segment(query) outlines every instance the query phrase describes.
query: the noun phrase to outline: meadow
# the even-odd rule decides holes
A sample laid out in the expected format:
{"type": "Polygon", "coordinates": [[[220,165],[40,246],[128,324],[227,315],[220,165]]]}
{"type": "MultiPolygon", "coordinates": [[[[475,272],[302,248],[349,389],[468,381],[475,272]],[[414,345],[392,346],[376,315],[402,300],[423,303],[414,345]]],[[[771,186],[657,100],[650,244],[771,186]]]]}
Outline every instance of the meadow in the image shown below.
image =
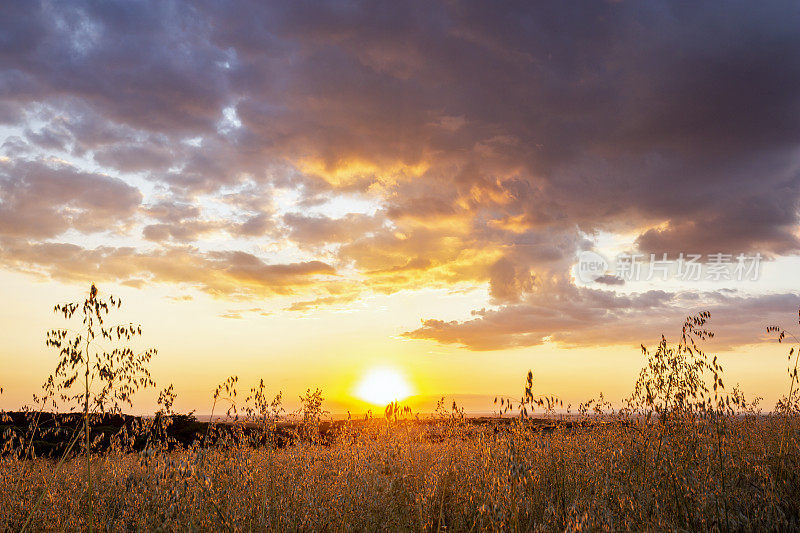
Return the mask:
{"type": "MultiPolygon", "coordinates": [[[[23,428],[6,415],[0,470],[0,530],[328,531],[333,530],[479,531],[693,530],[714,531],[792,530],[800,529],[800,403],[797,398],[797,351],[788,346],[787,394],[772,409],[764,410],[737,389],[726,390],[720,361],[703,351],[702,342],[714,334],[707,330],[708,312],[687,318],[676,344],[663,339],[652,350],[642,346],[643,368],[623,406],[614,408],[601,397],[573,407],[536,391],[533,371],[523,377],[520,397],[496,399],[497,418],[469,419],[457,405],[441,402],[433,415],[421,416],[396,403],[388,405],[383,416],[328,422],[321,390],[307,390],[299,413],[284,413],[281,394],[270,395],[263,379],[243,394],[237,377],[226,379],[213,394],[214,411],[225,414],[225,422],[202,424],[171,411],[175,395],[170,386],[162,391],[156,417],[124,419],[112,427],[106,417],[120,414],[138,388],[154,385],[145,367],[155,351],[136,354],[123,344],[140,331],[134,325],[107,327],[102,319],[118,302],[99,302],[93,292],[85,302],[56,309],[68,318],[81,315],[86,332],[75,337],[66,330],[54,330],[48,338],[61,357],[23,428]],[[123,346],[91,351],[91,340],[102,337],[123,346]],[[71,419],[46,414],[53,405],[72,407],[71,419]],[[42,448],[46,438],[55,439],[61,446],[42,448]],[[193,423],[191,436],[175,429],[193,423]]],[[[768,329],[784,344],[788,333],[773,325],[768,329]]]]}

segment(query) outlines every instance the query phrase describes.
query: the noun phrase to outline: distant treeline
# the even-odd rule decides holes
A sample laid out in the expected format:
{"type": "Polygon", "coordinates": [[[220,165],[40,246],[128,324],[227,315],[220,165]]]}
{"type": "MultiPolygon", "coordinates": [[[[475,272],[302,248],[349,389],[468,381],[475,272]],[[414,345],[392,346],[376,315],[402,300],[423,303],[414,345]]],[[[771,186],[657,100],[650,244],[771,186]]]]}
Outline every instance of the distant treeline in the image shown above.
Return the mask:
{"type": "MultiPolygon", "coordinates": [[[[166,444],[170,448],[178,445],[186,447],[196,443],[215,444],[221,439],[232,436],[234,429],[250,437],[263,430],[252,424],[235,425],[228,423],[212,423],[199,421],[192,415],[171,415],[163,417],[145,417],[117,414],[113,415],[93,415],[90,435],[93,451],[102,452],[108,450],[116,440],[126,451],[141,451],[150,443],[166,444]]],[[[33,454],[38,457],[61,457],[76,431],[83,431],[83,413],[65,413],[5,412],[0,420],[0,449],[5,453],[14,448],[13,443],[22,439],[32,447],[33,454]]],[[[282,447],[294,440],[296,432],[292,426],[282,425],[271,429],[270,436],[275,446],[282,447]]]]}
{"type": "MultiPolygon", "coordinates": [[[[106,452],[116,440],[126,451],[138,452],[146,448],[149,443],[157,443],[168,448],[185,447],[197,444],[212,446],[235,437],[252,445],[266,444],[265,439],[269,439],[269,445],[280,448],[293,444],[299,439],[300,422],[285,420],[270,424],[267,430],[259,423],[228,420],[211,422],[197,420],[193,415],[177,414],[165,416],[146,417],[116,414],[112,415],[94,415],[90,431],[93,452],[106,452]]],[[[15,448],[14,444],[25,441],[30,447],[34,457],[61,457],[76,431],[83,431],[83,413],[15,412],[6,412],[0,415],[0,449],[4,455],[15,448]]],[[[319,424],[319,444],[331,445],[345,425],[358,425],[363,419],[324,421],[319,424]]],[[[593,421],[558,421],[551,419],[527,419],[534,429],[545,432],[553,431],[557,425],[566,429],[595,425],[593,421]]],[[[515,417],[479,417],[462,419],[468,425],[494,425],[496,431],[500,431],[512,421],[515,417]]],[[[436,418],[400,420],[399,423],[436,426],[436,418]]],[[[432,430],[427,436],[427,440],[439,441],[442,437],[432,430]]],[[[80,453],[77,448],[73,448],[73,454],[80,453]]]]}

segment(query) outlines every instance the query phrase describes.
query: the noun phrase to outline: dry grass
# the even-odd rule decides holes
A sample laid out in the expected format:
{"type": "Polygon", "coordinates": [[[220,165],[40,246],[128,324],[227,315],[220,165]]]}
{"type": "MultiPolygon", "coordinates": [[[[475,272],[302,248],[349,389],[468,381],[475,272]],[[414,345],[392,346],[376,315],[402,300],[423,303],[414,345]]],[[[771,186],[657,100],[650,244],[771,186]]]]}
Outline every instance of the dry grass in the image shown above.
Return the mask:
{"type": "MultiPolygon", "coordinates": [[[[325,414],[320,390],[303,395],[296,442],[278,447],[277,430],[282,414],[280,394],[269,400],[263,381],[238,404],[235,378],[229,378],[213,393],[214,408],[242,415],[233,426],[219,432],[213,427],[191,446],[178,446],[167,435],[174,392],[169,387],[161,395],[162,415],[141,424],[139,435],[147,435],[145,448],[134,453],[130,435],[118,437],[110,450],[92,452],[88,445],[61,459],[32,458],[27,438],[9,440],[0,459],[0,530],[164,530],[168,531],[339,530],[479,531],[678,530],[739,531],[800,529],[800,403],[796,395],[797,354],[789,351],[789,392],[771,413],[763,414],[737,390],[725,392],[721,365],[697,345],[712,334],[702,329],[709,317],[706,313],[687,319],[678,345],[663,340],[653,352],[643,348],[645,365],[624,408],[614,412],[604,401],[586,403],[564,423],[544,424],[528,416],[536,410],[551,410],[561,403],[554,396],[535,396],[533,375],[529,372],[520,401],[499,398],[500,409],[519,413],[513,420],[470,421],[455,405],[447,411],[441,403],[434,421],[419,422],[396,404],[386,409],[387,418],[347,422],[322,440],[319,426],[325,414]]],[[[92,421],[74,427],[77,439],[92,421]]],[[[787,337],[783,329],[771,327],[781,341],[787,337]]],[[[87,396],[76,396],[87,408],[87,396]]]]}
{"type": "MultiPolygon", "coordinates": [[[[444,420],[433,426],[410,422],[390,424],[383,420],[345,427],[333,447],[303,443],[278,450],[233,441],[210,449],[194,448],[138,454],[114,453],[93,457],[94,526],[110,530],[420,530],[562,530],[566,529],[739,530],[797,529],[800,492],[797,447],[794,440],[788,454],[778,455],[785,420],[774,416],[742,416],[727,419],[721,451],[714,426],[675,427],[663,436],[660,426],[613,417],[587,427],[557,426],[547,433],[524,421],[500,426],[491,423],[478,426],[459,420],[444,420]],[[444,438],[431,439],[432,431],[444,438]]],[[[35,529],[86,530],[86,492],[82,457],[69,460],[59,473],[34,518],[35,529]]],[[[7,529],[19,530],[53,470],[52,460],[30,460],[17,493],[12,486],[21,469],[20,461],[4,461],[0,467],[0,500],[7,529]]]]}

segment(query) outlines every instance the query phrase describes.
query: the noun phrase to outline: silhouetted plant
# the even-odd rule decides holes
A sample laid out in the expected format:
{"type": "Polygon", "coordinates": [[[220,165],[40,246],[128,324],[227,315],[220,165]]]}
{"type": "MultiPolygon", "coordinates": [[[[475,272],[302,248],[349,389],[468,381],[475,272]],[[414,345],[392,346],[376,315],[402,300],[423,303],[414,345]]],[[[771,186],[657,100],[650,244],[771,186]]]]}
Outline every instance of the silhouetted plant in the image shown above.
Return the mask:
{"type": "Polygon", "coordinates": [[[707,372],[711,374],[714,392],[724,387],[721,377],[722,369],[715,356],[710,363],[705,352],[698,346],[697,341],[713,338],[714,333],[703,329],[710,315],[707,311],[694,316],[687,317],[682,330],[681,341],[676,345],[671,347],[663,335],[654,353],[642,345],[642,352],[647,358],[646,364],[641,371],[628,404],[636,411],[644,414],[649,417],[655,415],[664,423],[675,412],[690,413],[695,407],[705,405],[708,400],[709,389],[705,379],[707,372]]]}
{"type": "MultiPolygon", "coordinates": [[[[535,396],[533,390],[533,373],[530,369],[526,376],[525,386],[523,394],[517,402],[516,406],[520,419],[525,419],[532,415],[535,411],[536,407],[544,408],[546,413],[553,413],[557,407],[563,407],[563,402],[553,395],[547,396],[543,395],[535,396]]],[[[499,416],[503,416],[506,413],[514,410],[514,401],[507,397],[498,396],[494,398],[494,404],[499,407],[499,416]]]]}
{"type": "Polygon", "coordinates": [[[319,442],[320,434],[320,425],[322,417],[329,413],[322,408],[324,398],[320,389],[315,389],[313,393],[311,389],[307,389],[306,393],[300,396],[301,407],[298,413],[302,415],[302,421],[300,429],[300,437],[314,443],[319,442]]]}
{"type": "MultiPolygon", "coordinates": [[[[108,326],[105,322],[110,310],[121,308],[122,300],[111,295],[105,300],[99,299],[97,287],[92,283],[86,298],[82,301],[59,304],[54,307],[54,312],[62,315],[66,321],[78,317],[82,323],[75,329],[62,328],[50,330],[46,337],[46,345],[58,351],[58,361],[55,369],[43,386],[45,397],[52,401],[54,407],[66,407],[70,411],[83,410],[83,418],[86,492],[88,511],[88,530],[94,530],[91,461],[91,426],[95,415],[121,413],[124,406],[132,407],[132,398],[139,389],[155,386],[147,366],[152,357],[158,352],[155,348],[136,353],[132,348],[121,343],[130,341],[142,333],[141,326],[132,324],[108,326]]],[[[28,518],[30,519],[38,506],[38,502],[28,518]]]]}
{"type": "Polygon", "coordinates": [[[259,424],[260,428],[260,434],[257,438],[257,442],[262,444],[273,445],[274,429],[279,418],[283,412],[282,403],[282,392],[279,391],[271,400],[267,397],[265,384],[262,377],[257,387],[251,388],[250,393],[245,399],[245,408],[246,420],[259,424]]]}
{"type": "MultiPolygon", "coordinates": [[[[789,378],[789,388],[788,395],[781,397],[778,401],[775,408],[776,411],[783,414],[785,418],[784,429],[781,438],[779,450],[779,456],[783,459],[784,451],[787,446],[787,442],[790,438],[796,449],[798,440],[796,429],[792,424],[792,419],[800,413],[800,395],[796,394],[796,385],[798,382],[798,359],[800,356],[800,341],[795,335],[779,326],[774,325],[767,327],[767,333],[778,333],[778,342],[781,343],[789,337],[793,339],[794,343],[788,351],[787,360],[787,374],[789,378]],[[792,365],[792,358],[794,358],[794,362],[792,365]]],[[[800,324],[800,310],[798,310],[798,324],[800,324]]]]}
{"type": "Polygon", "coordinates": [[[412,409],[408,406],[401,406],[398,401],[394,401],[386,405],[384,412],[385,417],[388,421],[392,422],[396,422],[404,416],[412,417],[412,409]]]}

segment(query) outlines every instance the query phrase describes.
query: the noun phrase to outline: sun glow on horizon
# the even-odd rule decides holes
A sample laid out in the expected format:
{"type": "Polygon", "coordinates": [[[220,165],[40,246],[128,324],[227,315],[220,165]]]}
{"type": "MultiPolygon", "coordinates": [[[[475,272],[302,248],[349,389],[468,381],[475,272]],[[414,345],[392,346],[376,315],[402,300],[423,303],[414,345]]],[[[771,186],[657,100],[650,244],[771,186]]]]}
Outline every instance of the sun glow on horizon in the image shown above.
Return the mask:
{"type": "Polygon", "coordinates": [[[391,368],[375,368],[366,373],[357,386],[355,392],[356,396],[366,402],[377,405],[386,405],[394,401],[399,401],[409,397],[412,393],[412,388],[402,374],[396,370],[391,368]]]}

